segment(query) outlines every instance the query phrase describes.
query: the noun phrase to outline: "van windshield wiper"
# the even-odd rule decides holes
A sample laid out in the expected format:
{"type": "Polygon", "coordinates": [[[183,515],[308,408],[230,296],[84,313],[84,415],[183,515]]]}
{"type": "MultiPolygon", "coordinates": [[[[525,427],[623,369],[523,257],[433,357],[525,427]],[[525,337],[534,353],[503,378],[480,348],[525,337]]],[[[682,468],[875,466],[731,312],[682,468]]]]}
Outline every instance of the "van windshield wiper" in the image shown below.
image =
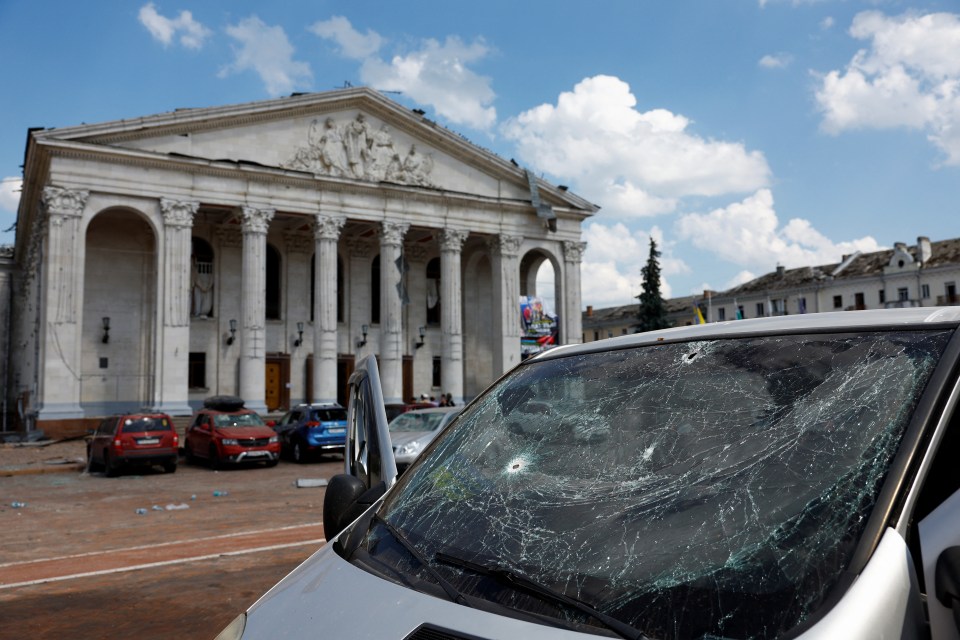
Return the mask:
{"type": "Polygon", "coordinates": [[[561,604],[586,614],[602,623],[606,627],[622,637],[634,640],[652,640],[642,632],[608,615],[601,612],[590,605],[577,599],[557,591],[528,577],[509,569],[497,566],[486,566],[443,552],[437,552],[433,558],[438,562],[457,566],[495,579],[525,591],[529,592],[542,599],[555,603],[561,604]]]}
{"type": "Polygon", "coordinates": [[[430,564],[428,560],[413,544],[406,536],[383,518],[378,513],[374,513],[373,518],[387,530],[395,540],[402,545],[427,571],[443,589],[451,601],[470,607],[471,606],[463,594],[459,591],[451,584],[435,569],[430,564]]]}

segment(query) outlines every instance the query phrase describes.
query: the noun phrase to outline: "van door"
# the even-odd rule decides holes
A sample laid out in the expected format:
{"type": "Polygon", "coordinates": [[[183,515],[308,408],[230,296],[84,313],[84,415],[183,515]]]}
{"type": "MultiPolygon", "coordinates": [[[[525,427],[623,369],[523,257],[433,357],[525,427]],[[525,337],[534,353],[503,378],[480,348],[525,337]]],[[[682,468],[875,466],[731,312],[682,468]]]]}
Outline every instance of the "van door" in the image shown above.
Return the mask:
{"type": "Polygon", "coordinates": [[[350,378],[349,400],[345,454],[345,473],[360,479],[368,490],[382,481],[388,489],[396,481],[397,471],[390,438],[376,358],[368,355],[358,366],[350,378]]]}

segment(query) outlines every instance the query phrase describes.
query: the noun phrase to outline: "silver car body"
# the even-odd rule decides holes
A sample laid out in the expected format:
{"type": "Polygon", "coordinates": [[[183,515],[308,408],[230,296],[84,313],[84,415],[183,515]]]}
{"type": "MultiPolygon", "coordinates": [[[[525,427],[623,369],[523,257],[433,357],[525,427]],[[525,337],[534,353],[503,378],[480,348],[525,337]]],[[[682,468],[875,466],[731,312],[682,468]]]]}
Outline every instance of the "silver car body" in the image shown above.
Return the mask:
{"type": "Polygon", "coordinates": [[[399,415],[390,422],[389,426],[395,462],[401,472],[412,463],[446,425],[450,423],[463,407],[437,407],[432,408],[412,410],[399,415]],[[409,430],[411,420],[428,417],[432,414],[441,415],[434,428],[429,430],[409,430]]]}
{"type": "MultiPolygon", "coordinates": [[[[960,390],[960,333],[960,307],[816,314],[719,323],[666,330],[553,349],[530,360],[540,362],[591,353],[611,352],[644,345],[813,332],[847,332],[852,335],[875,330],[915,330],[935,325],[953,333],[944,355],[952,360],[952,364],[939,366],[934,373],[938,396],[930,400],[923,444],[913,453],[901,485],[893,488],[902,507],[877,530],[858,571],[825,603],[809,623],[786,635],[808,639],[929,638],[940,640],[959,638],[951,612],[934,594],[934,566],[942,549],[960,544],[960,491],[946,497],[917,525],[911,518],[940,443],[949,429],[960,429],[957,407],[960,390]],[[921,563],[906,542],[918,530],[921,563]]],[[[382,578],[345,560],[328,543],[252,605],[223,638],[368,638],[378,640],[416,638],[415,631],[426,625],[447,634],[426,637],[489,639],[588,638],[596,634],[557,628],[461,605],[408,588],[401,581],[382,578]]],[[[395,494],[396,468],[381,426],[374,428],[358,422],[351,405],[346,471],[353,474],[371,461],[365,457],[370,448],[361,441],[380,438],[380,469],[363,471],[384,482],[388,491],[370,509],[377,510],[395,494]]],[[[404,476],[404,484],[410,482],[458,429],[453,428],[436,441],[404,476]]],[[[379,382],[375,381],[373,399],[379,394],[379,382]]],[[[366,413],[378,413],[375,406],[366,413]]]]}

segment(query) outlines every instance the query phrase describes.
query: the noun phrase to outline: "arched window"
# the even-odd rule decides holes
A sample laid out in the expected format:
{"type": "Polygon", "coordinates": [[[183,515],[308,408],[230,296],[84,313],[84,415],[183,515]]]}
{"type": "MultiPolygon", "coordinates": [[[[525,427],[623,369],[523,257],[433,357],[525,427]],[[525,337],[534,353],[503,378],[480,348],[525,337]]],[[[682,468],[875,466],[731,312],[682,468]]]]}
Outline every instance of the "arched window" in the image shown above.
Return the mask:
{"type": "Polygon", "coordinates": [[[195,236],[192,239],[191,268],[191,315],[195,317],[212,317],[214,296],[213,292],[214,284],[214,254],[211,245],[203,239],[195,236]]]}
{"type": "Polygon", "coordinates": [[[279,251],[271,245],[267,243],[266,252],[266,319],[275,320],[281,319],[281,256],[279,251]]]}
{"type": "MultiPolygon", "coordinates": [[[[337,322],[344,322],[344,288],[343,265],[342,260],[338,254],[337,259],[337,322]]],[[[315,290],[316,272],[316,257],[314,253],[311,259],[309,299],[310,299],[309,313],[310,321],[314,321],[315,290]]]]}
{"type": "Polygon", "coordinates": [[[380,256],[378,255],[373,259],[371,267],[371,323],[376,324],[380,322],[380,256]]]}
{"type": "Polygon", "coordinates": [[[427,263],[426,270],[426,323],[429,325],[439,325],[441,320],[440,280],[441,276],[441,262],[440,258],[433,258],[427,263]]]}

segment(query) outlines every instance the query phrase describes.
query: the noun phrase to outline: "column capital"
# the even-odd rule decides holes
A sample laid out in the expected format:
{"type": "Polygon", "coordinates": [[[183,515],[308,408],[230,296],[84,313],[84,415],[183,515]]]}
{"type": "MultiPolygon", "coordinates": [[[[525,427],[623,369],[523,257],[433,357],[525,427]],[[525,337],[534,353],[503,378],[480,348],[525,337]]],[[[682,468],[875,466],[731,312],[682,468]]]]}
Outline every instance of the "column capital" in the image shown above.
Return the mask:
{"type": "Polygon", "coordinates": [[[161,212],[163,216],[165,225],[169,227],[188,228],[192,227],[194,217],[198,210],[199,206],[199,202],[195,201],[181,201],[165,198],[161,198],[160,203],[161,212]]]}
{"type": "Polygon", "coordinates": [[[452,228],[442,228],[438,234],[438,238],[442,252],[460,252],[465,241],[470,231],[452,228]]]}
{"type": "Polygon", "coordinates": [[[578,263],[582,262],[583,254],[587,246],[587,242],[568,241],[564,241],[563,246],[564,258],[566,262],[573,263],[578,263]]]}
{"type": "Polygon", "coordinates": [[[270,223],[274,216],[276,210],[267,208],[262,209],[246,206],[241,207],[242,229],[244,234],[252,233],[255,234],[266,234],[270,223]]]}
{"type": "Polygon", "coordinates": [[[89,196],[89,191],[68,189],[52,186],[43,187],[41,200],[50,216],[79,217],[82,213],[83,209],[89,196]]]}
{"type": "Polygon", "coordinates": [[[517,257],[523,240],[521,236],[500,235],[489,239],[489,247],[492,253],[504,257],[517,257]]]}
{"type": "Polygon", "coordinates": [[[381,244],[383,245],[400,247],[404,236],[409,228],[409,224],[405,223],[387,222],[381,222],[380,235],[381,244]]]}
{"type": "Polygon", "coordinates": [[[320,240],[324,239],[331,240],[338,240],[342,229],[346,222],[345,216],[332,216],[321,214],[315,214],[314,221],[314,236],[316,240],[320,240]]]}

